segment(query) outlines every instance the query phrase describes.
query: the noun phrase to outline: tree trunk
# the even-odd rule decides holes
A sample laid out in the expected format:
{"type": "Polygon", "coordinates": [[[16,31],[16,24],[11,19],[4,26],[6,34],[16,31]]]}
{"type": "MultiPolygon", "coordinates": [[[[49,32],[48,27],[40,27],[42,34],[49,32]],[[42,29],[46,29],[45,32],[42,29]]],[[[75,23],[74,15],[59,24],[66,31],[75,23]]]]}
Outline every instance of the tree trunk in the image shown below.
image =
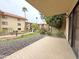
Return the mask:
{"type": "Polygon", "coordinates": [[[52,25],[51,27],[51,33],[52,31],[52,25]]]}

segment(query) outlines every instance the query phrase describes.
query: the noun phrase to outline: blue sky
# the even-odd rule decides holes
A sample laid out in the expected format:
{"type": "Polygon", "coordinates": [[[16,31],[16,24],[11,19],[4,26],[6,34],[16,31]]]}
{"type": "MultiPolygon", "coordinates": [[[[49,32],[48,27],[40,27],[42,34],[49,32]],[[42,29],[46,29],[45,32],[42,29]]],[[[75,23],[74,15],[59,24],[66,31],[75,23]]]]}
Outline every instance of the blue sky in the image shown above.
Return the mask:
{"type": "Polygon", "coordinates": [[[0,10],[8,12],[14,14],[21,16],[25,17],[24,16],[24,14],[22,10],[22,7],[26,7],[28,10],[28,12],[26,12],[26,16],[29,21],[29,22],[40,23],[44,23],[43,20],[41,20],[38,10],[37,10],[24,0],[1,0],[0,3],[0,10]],[[38,17],[38,19],[35,18],[38,17]]]}

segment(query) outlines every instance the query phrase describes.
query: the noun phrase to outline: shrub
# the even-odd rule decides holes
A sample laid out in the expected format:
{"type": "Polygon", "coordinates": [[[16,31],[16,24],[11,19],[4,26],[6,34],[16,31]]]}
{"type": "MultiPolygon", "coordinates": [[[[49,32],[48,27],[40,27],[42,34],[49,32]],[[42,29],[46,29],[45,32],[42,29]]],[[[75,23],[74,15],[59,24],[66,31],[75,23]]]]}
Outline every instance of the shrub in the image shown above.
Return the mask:
{"type": "Polygon", "coordinates": [[[47,34],[48,35],[52,36],[52,33],[48,31],[47,34]]]}
{"type": "Polygon", "coordinates": [[[62,26],[65,19],[65,16],[62,14],[58,15],[57,15],[45,17],[45,19],[47,23],[48,24],[50,25],[48,26],[54,27],[58,29],[60,29],[62,26]]]}
{"type": "Polygon", "coordinates": [[[55,36],[65,38],[64,32],[61,32],[61,31],[55,34],[57,35],[55,36]]]}
{"type": "Polygon", "coordinates": [[[43,29],[39,31],[41,35],[42,34],[46,34],[46,30],[44,29],[43,29]]]}

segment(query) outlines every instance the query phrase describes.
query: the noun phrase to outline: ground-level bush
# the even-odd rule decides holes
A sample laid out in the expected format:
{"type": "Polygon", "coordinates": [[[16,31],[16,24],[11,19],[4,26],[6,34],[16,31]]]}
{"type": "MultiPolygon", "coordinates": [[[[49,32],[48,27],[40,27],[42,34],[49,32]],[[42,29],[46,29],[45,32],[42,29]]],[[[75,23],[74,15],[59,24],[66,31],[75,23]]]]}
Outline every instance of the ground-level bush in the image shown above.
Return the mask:
{"type": "Polygon", "coordinates": [[[52,32],[49,31],[45,34],[52,36],[52,32]]]}
{"type": "Polygon", "coordinates": [[[45,29],[41,29],[40,31],[39,29],[40,34],[46,34],[47,31],[45,29]]]}
{"type": "Polygon", "coordinates": [[[55,28],[52,28],[52,33],[51,31],[47,31],[44,29],[42,29],[39,31],[41,35],[42,34],[51,36],[58,37],[65,38],[64,31],[59,30],[55,28]]]}
{"type": "Polygon", "coordinates": [[[65,38],[64,32],[58,31],[60,32],[55,33],[56,38],[57,37],[60,37],[65,38]]]}
{"type": "Polygon", "coordinates": [[[47,31],[49,32],[46,32],[47,35],[57,37],[65,38],[64,32],[58,31],[60,32],[55,33],[51,32],[47,31]]]}

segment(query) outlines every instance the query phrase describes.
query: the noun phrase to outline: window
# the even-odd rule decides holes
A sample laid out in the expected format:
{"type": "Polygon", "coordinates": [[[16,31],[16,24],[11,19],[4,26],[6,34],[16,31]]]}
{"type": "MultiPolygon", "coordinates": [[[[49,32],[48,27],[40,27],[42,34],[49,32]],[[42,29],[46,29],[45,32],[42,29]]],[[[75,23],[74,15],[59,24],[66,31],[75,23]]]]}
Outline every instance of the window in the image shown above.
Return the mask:
{"type": "Polygon", "coordinates": [[[21,23],[18,23],[18,26],[21,26],[21,23]]]}
{"type": "Polygon", "coordinates": [[[21,30],[21,28],[18,28],[18,30],[21,30]]]}
{"type": "Polygon", "coordinates": [[[2,27],[3,31],[7,31],[9,29],[7,28],[3,28],[2,27]]]}
{"type": "Polygon", "coordinates": [[[17,19],[17,21],[21,21],[21,19],[17,19]]]}
{"type": "Polygon", "coordinates": [[[3,16],[2,14],[2,18],[5,19],[8,17],[4,15],[3,16]]]}
{"type": "Polygon", "coordinates": [[[3,21],[2,24],[3,25],[8,25],[8,22],[3,21]]]}

